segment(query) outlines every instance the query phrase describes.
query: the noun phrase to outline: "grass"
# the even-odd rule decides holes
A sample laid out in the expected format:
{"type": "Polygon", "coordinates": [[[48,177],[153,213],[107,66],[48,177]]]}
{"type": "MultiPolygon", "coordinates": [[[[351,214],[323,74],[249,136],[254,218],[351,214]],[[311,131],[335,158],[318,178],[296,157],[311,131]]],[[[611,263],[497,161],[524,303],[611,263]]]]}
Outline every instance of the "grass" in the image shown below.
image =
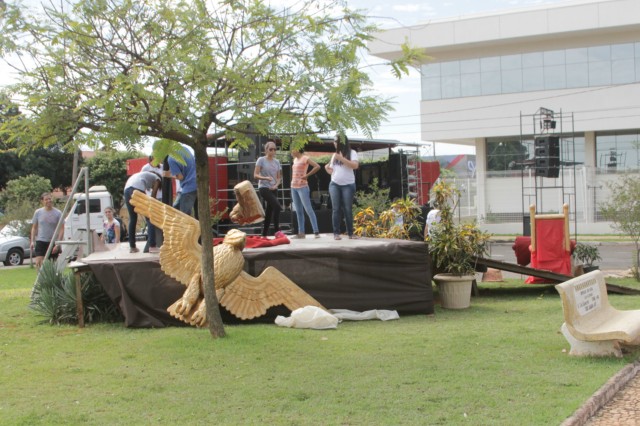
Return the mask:
{"type": "MultiPolygon", "coordinates": [[[[295,330],[266,324],[227,326],[228,338],[212,340],[207,330],[188,328],[128,329],[119,324],[101,324],[84,328],[42,325],[39,318],[26,307],[36,272],[31,268],[0,269],[0,424],[23,425],[87,424],[106,425],[168,424],[377,425],[448,425],[452,424],[497,425],[534,425],[559,424],[626,364],[638,358],[639,350],[620,358],[575,358],[567,356],[568,345],[558,330],[563,320],[560,299],[552,286],[527,286],[515,280],[481,285],[481,296],[473,299],[471,309],[449,312],[436,307],[436,315],[407,316],[395,321],[343,322],[333,331],[295,330]]],[[[611,303],[619,309],[640,309],[640,297],[611,295],[611,303]]]]}

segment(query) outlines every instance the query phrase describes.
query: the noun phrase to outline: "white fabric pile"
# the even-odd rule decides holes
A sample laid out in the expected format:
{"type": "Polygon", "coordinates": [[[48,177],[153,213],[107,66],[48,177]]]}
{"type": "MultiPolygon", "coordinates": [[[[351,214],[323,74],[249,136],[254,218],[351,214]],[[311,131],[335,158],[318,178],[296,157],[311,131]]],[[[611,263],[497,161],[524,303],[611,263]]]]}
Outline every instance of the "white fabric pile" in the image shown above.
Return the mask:
{"type": "Polygon", "coordinates": [[[354,320],[352,321],[378,319],[384,321],[398,319],[399,317],[397,311],[383,310],[371,310],[363,312],[359,312],[342,309],[337,309],[331,310],[331,313],[314,306],[305,306],[305,307],[297,309],[292,312],[290,317],[279,316],[275,319],[275,323],[280,326],[292,328],[331,329],[336,329],[339,322],[343,320],[354,320]]]}

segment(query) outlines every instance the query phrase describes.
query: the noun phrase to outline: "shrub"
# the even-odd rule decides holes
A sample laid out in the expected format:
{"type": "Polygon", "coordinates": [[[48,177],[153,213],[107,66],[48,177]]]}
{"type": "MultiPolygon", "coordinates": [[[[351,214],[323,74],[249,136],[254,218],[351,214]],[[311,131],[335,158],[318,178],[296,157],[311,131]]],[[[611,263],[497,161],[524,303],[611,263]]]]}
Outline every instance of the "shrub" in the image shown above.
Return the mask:
{"type": "Polygon", "coordinates": [[[0,206],[8,212],[16,205],[21,205],[26,203],[32,206],[40,206],[40,198],[42,193],[47,192],[51,192],[52,188],[50,180],[36,175],[29,175],[27,176],[18,178],[7,182],[6,188],[0,192],[0,206]]]}
{"type": "Polygon", "coordinates": [[[588,266],[593,266],[594,261],[602,260],[599,254],[599,249],[593,245],[589,245],[581,243],[577,243],[573,253],[573,256],[585,265],[588,266]]]}
{"type": "Polygon", "coordinates": [[[390,207],[390,203],[389,196],[390,188],[379,188],[378,179],[374,178],[369,188],[365,191],[357,191],[355,196],[356,204],[354,208],[354,213],[356,215],[362,211],[369,210],[373,211],[374,216],[377,216],[390,207]]]}
{"type": "Polygon", "coordinates": [[[434,262],[436,273],[447,273],[459,276],[473,274],[475,270],[475,257],[484,255],[487,249],[487,245],[490,235],[480,230],[475,221],[471,223],[456,223],[454,219],[454,211],[460,196],[459,189],[441,179],[432,189],[435,207],[440,210],[440,221],[433,224],[427,237],[430,253],[434,262]]]}
{"type": "MultiPolygon", "coordinates": [[[[44,321],[53,324],[78,324],[76,302],[75,275],[69,270],[58,273],[55,262],[49,260],[43,263],[34,287],[30,308],[45,317],[44,321]]],[[[84,308],[84,319],[85,323],[122,321],[122,315],[117,307],[108,296],[92,274],[81,274],[81,291],[84,308]]]]}
{"type": "Polygon", "coordinates": [[[421,207],[413,200],[408,197],[393,202],[390,209],[377,213],[374,207],[367,207],[362,209],[354,216],[355,234],[361,236],[381,238],[411,239],[411,235],[417,230],[421,229],[420,217],[421,211],[421,207]]]}

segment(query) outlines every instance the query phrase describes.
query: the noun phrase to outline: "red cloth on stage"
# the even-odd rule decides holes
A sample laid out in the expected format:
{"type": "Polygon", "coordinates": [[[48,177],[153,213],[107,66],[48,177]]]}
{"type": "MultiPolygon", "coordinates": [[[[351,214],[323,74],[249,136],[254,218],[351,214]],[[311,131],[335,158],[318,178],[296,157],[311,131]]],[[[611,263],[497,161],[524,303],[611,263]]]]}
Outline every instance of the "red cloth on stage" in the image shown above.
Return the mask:
{"type": "MultiPolygon", "coordinates": [[[[258,236],[254,236],[250,235],[246,236],[245,248],[253,248],[270,247],[285,244],[290,244],[290,241],[286,235],[281,234],[271,239],[267,237],[258,236]]],[[[222,243],[223,238],[214,238],[213,245],[215,246],[222,243]]]]}
{"type": "MultiPolygon", "coordinates": [[[[531,265],[533,268],[546,270],[565,275],[572,276],[571,257],[571,250],[567,251],[564,247],[564,219],[555,220],[551,219],[545,219],[536,221],[536,250],[531,252],[531,265]]],[[[531,276],[526,279],[525,283],[549,283],[550,281],[540,278],[531,276]]]]}

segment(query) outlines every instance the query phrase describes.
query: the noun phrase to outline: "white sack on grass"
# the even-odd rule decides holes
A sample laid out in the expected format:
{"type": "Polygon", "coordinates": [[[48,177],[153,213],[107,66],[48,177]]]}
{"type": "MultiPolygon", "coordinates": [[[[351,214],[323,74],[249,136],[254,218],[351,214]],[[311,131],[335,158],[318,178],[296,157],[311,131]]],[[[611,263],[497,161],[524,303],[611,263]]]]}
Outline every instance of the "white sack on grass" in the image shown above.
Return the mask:
{"type": "Polygon", "coordinates": [[[383,321],[399,319],[399,314],[394,310],[372,310],[361,312],[354,311],[343,309],[333,309],[329,311],[331,311],[335,317],[341,320],[367,320],[378,319],[383,321]]]}
{"type": "Polygon", "coordinates": [[[315,306],[305,306],[305,307],[297,309],[292,312],[290,317],[277,316],[275,323],[280,326],[294,328],[328,329],[336,329],[339,321],[337,317],[322,309],[315,306]]]}

